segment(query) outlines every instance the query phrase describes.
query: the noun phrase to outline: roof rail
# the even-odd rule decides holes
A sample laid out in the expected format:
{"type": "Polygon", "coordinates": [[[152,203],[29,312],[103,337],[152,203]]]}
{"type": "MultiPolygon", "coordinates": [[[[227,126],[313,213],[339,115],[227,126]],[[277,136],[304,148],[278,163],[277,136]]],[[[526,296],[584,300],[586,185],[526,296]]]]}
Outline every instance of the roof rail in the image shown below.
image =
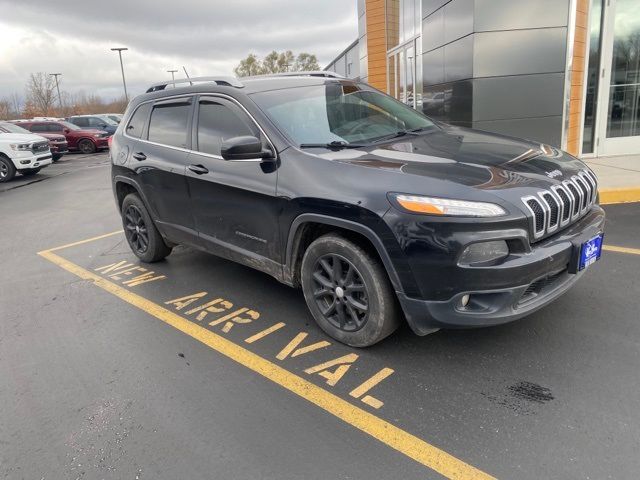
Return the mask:
{"type": "Polygon", "coordinates": [[[309,76],[315,77],[338,78],[345,78],[345,77],[334,72],[330,71],[302,71],[300,72],[289,72],[268,74],[258,75],[245,78],[255,78],[278,77],[286,77],[309,76]]]}
{"type": "Polygon", "coordinates": [[[204,77],[196,77],[172,80],[165,81],[151,85],[145,92],[148,93],[164,90],[167,86],[188,83],[192,85],[196,83],[212,82],[217,85],[230,86],[237,88],[243,88],[244,86],[236,77],[226,76],[208,76],[204,77]]]}

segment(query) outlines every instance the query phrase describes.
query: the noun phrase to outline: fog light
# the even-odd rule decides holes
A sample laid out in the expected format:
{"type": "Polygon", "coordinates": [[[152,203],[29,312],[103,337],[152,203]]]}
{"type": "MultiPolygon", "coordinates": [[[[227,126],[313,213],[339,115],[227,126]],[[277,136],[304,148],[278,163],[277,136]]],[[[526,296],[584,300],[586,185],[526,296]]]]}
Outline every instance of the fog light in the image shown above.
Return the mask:
{"type": "Polygon", "coordinates": [[[461,297],[460,303],[462,307],[466,307],[469,302],[470,298],[470,294],[466,294],[461,297]]]}
{"type": "Polygon", "coordinates": [[[474,265],[497,261],[508,256],[509,250],[506,241],[502,240],[492,241],[474,243],[466,247],[459,259],[459,263],[465,265],[474,265]]]}
{"type": "Polygon", "coordinates": [[[32,161],[30,160],[21,160],[20,163],[24,165],[28,164],[32,161]]]}

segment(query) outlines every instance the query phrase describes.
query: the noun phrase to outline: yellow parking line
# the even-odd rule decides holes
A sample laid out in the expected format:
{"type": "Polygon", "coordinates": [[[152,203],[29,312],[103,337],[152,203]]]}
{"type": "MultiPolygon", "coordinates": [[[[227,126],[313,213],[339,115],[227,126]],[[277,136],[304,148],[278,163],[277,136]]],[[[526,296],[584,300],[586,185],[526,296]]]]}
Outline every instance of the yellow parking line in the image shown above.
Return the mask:
{"type": "Polygon", "coordinates": [[[631,254],[636,255],[640,255],[640,249],[625,247],[610,245],[603,245],[603,250],[621,253],[631,254]]]}
{"type": "Polygon", "coordinates": [[[92,242],[100,239],[116,235],[117,234],[123,233],[123,230],[118,230],[113,232],[83,240],[67,244],[47,250],[47,251],[51,252],[60,250],[79,245],[92,242]]]}
{"type": "Polygon", "coordinates": [[[194,323],[167,309],[51,252],[69,246],[76,245],[115,234],[110,234],[45,251],[39,252],[41,256],[62,268],[85,280],[91,281],[97,286],[190,336],[229,358],[270,380],[410,458],[450,479],[490,479],[494,478],[437,447],[354,405],[334,394],[300,377],[211,331],[194,323]]]}

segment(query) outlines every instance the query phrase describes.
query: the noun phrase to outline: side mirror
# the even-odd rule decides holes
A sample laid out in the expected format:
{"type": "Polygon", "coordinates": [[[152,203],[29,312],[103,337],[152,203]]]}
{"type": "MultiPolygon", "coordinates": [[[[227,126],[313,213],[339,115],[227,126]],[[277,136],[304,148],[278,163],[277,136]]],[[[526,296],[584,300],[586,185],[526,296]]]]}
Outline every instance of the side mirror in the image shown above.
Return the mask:
{"type": "Polygon", "coordinates": [[[261,158],[262,159],[273,157],[273,153],[267,150],[263,150],[261,141],[257,138],[253,136],[239,136],[223,141],[221,148],[221,156],[226,160],[244,160],[261,158]]]}
{"type": "Polygon", "coordinates": [[[70,133],[70,129],[66,128],[64,130],[65,135],[66,134],[70,133]]]}
{"type": "Polygon", "coordinates": [[[107,127],[107,125],[105,124],[100,124],[100,125],[99,127],[103,129],[107,127]]]}

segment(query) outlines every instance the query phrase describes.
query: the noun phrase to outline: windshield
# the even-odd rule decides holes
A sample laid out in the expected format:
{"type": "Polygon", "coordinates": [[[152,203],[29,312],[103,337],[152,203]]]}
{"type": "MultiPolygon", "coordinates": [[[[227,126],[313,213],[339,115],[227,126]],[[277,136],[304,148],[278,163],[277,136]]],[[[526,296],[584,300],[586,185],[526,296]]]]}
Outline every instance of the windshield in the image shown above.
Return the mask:
{"type": "Polygon", "coordinates": [[[31,134],[31,132],[23,128],[8,122],[0,122],[0,132],[11,133],[27,134],[31,134]]]}
{"type": "Polygon", "coordinates": [[[117,124],[119,124],[121,120],[121,118],[115,115],[109,115],[108,118],[109,118],[115,122],[117,124]]]}
{"type": "Polygon", "coordinates": [[[262,92],[251,95],[253,99],[278,127],[299,145],[309,144],[352,143],[364,143],[402,132],[425,129],[436,128],[433,122],[420,113],[388,96],[360,85],[335,83],[262,92]]]}
{"type": "Polygon", "coordinates": [[[60,121],[59,123],[63,124],[65,128],[67,128],[71,130],[81,130],[81,128],[74,124],[66,121],[60,121]]]}

